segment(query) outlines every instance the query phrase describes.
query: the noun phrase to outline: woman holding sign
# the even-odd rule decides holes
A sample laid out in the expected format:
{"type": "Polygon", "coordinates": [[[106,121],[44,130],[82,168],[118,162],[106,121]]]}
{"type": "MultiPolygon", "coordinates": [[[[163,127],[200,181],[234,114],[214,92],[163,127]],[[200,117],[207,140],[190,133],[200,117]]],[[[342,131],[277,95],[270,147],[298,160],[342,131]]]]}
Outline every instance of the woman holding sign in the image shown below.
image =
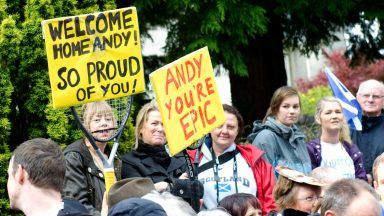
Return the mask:
{"type": "MultiPolygon", "coordinates": [[[[67,147],[64,151],[67,166],[63,192],[63,196],[73,198],[80,201],[88,210],[91,215],[100,215],[102,207],[103,197],[105,191],[105,187],[102,162],[88,140],[85,137],[84,139],[76,141],[67,147]]],[[[115,119],[110,105],[104,101],[89,103],[82,106],[83,120],[83,124],[88,131],[93,132],[93,136],[97,136],[100,138],[110,136],[111,129],[115,127],[115,119]]],[[[106,142],[96,142],[97,145],[104,154],[108,152],[106,142]]]]}
{"type": "Polygon", "coordinates": [[[243,119],[237,109],[229,105],[223,105],[226,122],[220,127],[213,130],[210,134],[210,139],[206,139],[206,141],[201,148],[201,155],[196,155],[196,150],[188,152],[192,159],[199,158],[198,176],[199,180],[204,186],[204,192],[203,203],[204,207],[208,209],[216,207],[220,200],[227,196],[237,193],[246,193],[255,195],[260,201],[262,208],[263,215],[276,209],[275,204],[273,199],[272,192],[274,185],[274,176],[271,165],[262,158],[263,152],[250,144],[244,145],[236,144],[235,140],[241,137],[241,133],[243,129],[243,119]]]}
{"type": "MultiPolygon", "coordinates": [[[[139,112],[136,119],[136,126],[135,130],[136,140],[135,146],[133,151],[123,156],[122,161],[122,169],[121,174],[122,178],[137,177],[147,177],[151,179],[155,185],[156,190],[160,192],[164,191],[168,191],[175,195],[183,198],[187,200],[191,197],[190,184],[187,174],[187,166],[185,158],[181,154],[170,157],[165,147],[166,139],[161,117],[156,101],[154,100],[144,105],[139,112]]],[[[201,190],[199,191],[203,191],[202,186],[200,184],[201,190]]]]}

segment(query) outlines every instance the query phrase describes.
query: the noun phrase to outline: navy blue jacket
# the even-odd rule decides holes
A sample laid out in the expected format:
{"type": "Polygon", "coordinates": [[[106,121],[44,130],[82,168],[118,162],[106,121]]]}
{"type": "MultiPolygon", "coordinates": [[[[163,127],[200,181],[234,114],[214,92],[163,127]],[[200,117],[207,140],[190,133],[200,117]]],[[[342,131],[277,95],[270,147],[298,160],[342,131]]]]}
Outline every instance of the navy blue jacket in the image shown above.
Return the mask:
{"type": "Polygon", "coordinates": [[[379,156],[380,154],[384,152],[384,114],[376,117],[372,117],[362,116],[362,122],[363,130],[361,131],[351,130],[351,137],[353,141],[359,148],[363,154],[364,162],[364,166],[367,173],[372,173],[372,168],[375,158],[379,156]]]}

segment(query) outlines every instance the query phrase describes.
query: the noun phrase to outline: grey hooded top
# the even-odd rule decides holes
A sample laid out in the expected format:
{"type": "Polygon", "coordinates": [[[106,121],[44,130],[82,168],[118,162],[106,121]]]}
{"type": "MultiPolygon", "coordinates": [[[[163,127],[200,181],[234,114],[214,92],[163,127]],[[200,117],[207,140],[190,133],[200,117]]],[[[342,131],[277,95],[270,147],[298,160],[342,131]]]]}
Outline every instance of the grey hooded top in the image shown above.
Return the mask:
{"type": "Polygon", "coordinates": [[[253,124],[254,127],[251,134],[247,138],[260,149],[265,152],[263,157],[274,167],[278,165],[282,165],[287,166],[295,170],[308,174],[311,170],[311,161],[306,146],[304,138],[305,136],[296,125],[288,127],[276,121],[274,117],[268,117],[265,123],[263,124],[259,121],[255,121],[253,124]]]}

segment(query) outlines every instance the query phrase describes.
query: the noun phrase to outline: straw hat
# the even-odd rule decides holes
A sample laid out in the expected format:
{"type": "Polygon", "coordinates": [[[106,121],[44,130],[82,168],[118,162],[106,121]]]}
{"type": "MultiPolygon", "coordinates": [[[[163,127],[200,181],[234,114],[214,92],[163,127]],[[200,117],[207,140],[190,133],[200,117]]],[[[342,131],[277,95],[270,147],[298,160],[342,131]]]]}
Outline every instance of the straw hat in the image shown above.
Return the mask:
{"type": "Polygon", "coordinates": [[[321,187],[326,185],[326,184],[312,177],[308,176],[301,172],[297,171],[285,166],[281,166],[279,165],[275,167],[276,172],[280,175],[285,177],[295,182],[300,183],[316,186],[320,186],[321,187]]]}

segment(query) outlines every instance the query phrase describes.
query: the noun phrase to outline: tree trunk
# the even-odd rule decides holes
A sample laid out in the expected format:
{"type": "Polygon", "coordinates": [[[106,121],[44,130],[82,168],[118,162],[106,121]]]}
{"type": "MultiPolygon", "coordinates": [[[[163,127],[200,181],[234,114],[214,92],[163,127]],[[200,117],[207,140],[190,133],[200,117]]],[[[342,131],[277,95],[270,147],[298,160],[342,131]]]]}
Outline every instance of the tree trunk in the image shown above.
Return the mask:
{"type": "Polygon", "coordinates": [[[232,101],[233,105],[237,107],[244,118],[245,126],[245,134],[242,136],[247,136],[252,128],[252,123],[254,120],[264,118],[266,112],[269,105],[272,94],[279,87],[287,84],[287,80],[284,61],[282,38],[282,30],[279,18],[272,14],[266,15],[270,18],[269,21],[268,32],[262,36],[258,36],[251,40],[248,46],[243,48],[242,52],[246,59],[245,60],[248,70],[248,77],[240,77],[231,72],[230,75],[232,101]]]}

